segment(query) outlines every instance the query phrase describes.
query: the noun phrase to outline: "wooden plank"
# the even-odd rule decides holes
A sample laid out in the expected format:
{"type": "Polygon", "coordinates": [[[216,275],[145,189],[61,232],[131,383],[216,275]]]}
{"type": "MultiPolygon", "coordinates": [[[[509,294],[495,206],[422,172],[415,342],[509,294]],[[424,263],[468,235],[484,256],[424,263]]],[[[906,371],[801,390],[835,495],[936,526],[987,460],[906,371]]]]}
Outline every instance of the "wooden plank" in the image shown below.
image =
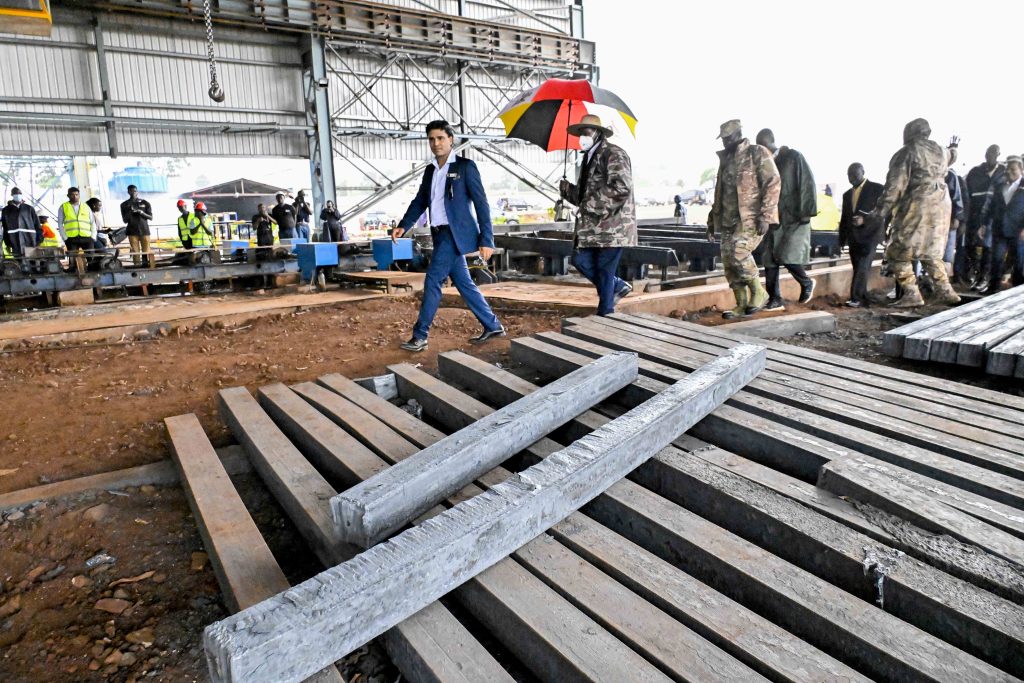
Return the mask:
{"type": "MultiPolygon", "coordinates": [[[[402,437],[421,449],[443,438],[445,434],[420,420],[381,397],[367,390],[354,381],[336,373],[332,373],[318,378],[317,383],[333,391],[356,405],[361,406],[366,412],[386,419],[386,423],[402,437]]],[[[397,395],[397,384],[392,374],[392,381],[394,381],[397,395]]]]}
{"type": "MultiPolygon", "coordinates": [[[[971,425],[1018,439],[1024,439],[1024,411],[962,397],[943,390],[932,389],[832,364],[826,361],[807,358],[788,351],[801,348],[763,339],[764,344],[769,347],[769,368],[773,371],[823,383],[889,404],[898,405],[941,417],[952,423],[971,425]]],[[[617,320],[720,348],[729,348],[739,342],[729,336],[714,332],[718,328],[683,328],[664,322],[640,318],[624,318],[617,316],[610,316],[617,320]]],[[[880,370],[888,369],[877,366],[880,370]]]]}
{"type": "MultiPolygon", "coordinates": [[[[579,599],[570,603],[545,591],[533,602],[524,600],[524,596],[538,593],[538,588],[518,571],[496,575],[502,562],[456,590],[455,595],[470,612],[536,673],[546,680],[589,679],[598,680],[616,670],[620,663],[610,664],[606,658],[615,657],[620,645],[603,642],[604,636],[580,640],[573,634],[601,632],[601,627],[589,620],[608,608],[643,610],[647,608],[630,605],[628,600],[598,605],[579,599]],[[572,606],[586,614],[586,619],[579,613],[572,606]]],[[[646,640],[636,639],[631,643],[662,669],[678,667],[694,680],[711,680],[730,673],[741,678],[752,672],[738,672],[735,664],[694,634],[677,624],[664,633],[646,628],[646,640]],[[667,635],[673,640],[673,646],[669,648],[661,644],[667,635]]],[[[359,433],[371,438],[387,425],[412,440],[422,449],[442,439],[446,435],[338,374],[320,378],[324,385],[334,387],[352,404],[351,410],[338,409],[339,418],[352,417],[353,410],[373,413],[369,420],[354,418],[352,423],[360,425],[359,433]]],[[[523,554],[537,539],[513,555],[521,564],[536,575],[553,570],[523,554]]],[[[512,475],[500,467],[480,478],[481,486],[493,486],[512,475]]],[[[433,382],[433,378],[406,366],[398,366],[397,371],[423,385],[433,382]]],[[[490,411],[481,405],[469,415],[463,414],[459,425],[464,426],[490,411]]],[[[452,502],[470,499],[481,490],[471,485],[452,498],[452,502]]],[[[598,593],[609,595],[622,588],[597,582],[598,593]]],[[[383,456],[399,461],[406,455],[400,450],[383,456]]],[[[608,624],[609,631],[622,638],[622,633],[608,624]]],[[[545,456],[559,449],[552,443],[545,456]]]]}
{"type": "Polygon", "coordinates": [[[416,454],[333,497],[329,503],[342,539],[365,548],[382,541],[421,514],[552,430],[632,382],[637,376],[636,354],[622,353],[602,358],[563,377],[522,401],[513,404],[420,451],[416,454]]]}
{"type": "Polygon", "coordinates": [[[1013,377],[1018,357],[1024,352],[1024,329],[1017,333],[989,350],[986,361],[986,372],[990,374],[1013,377]]]}
{"type": "MultiPolygon", "coordinates": [[[[776,372],[777,365],[769,362],[765,373],[746,390],[798,407],[809,408],[835,419],[931,450],[1017,476],[1019,462],[1018,453],[1024,452],[1024,439],[984,429],[974,424],[954,423],[928,412],[907,406],[899,397],[891,397],[885,405],[879,403],[879,392],[859,387],[839,387],[821,376],[806,378],[793,373],[783,374],[776,372]]],[[[616,342],[614,346],[619,347],[638,336],[647,349],[673,361],[668,364],[685,370],[720,352],[717,347],[698,341],[683,339],[664,333],[605,318],[569,319],[564,320],[569,335],[581,336],[580,330],[596,333],[616,342]]]]}
{"type": "MultiPolygon", "coordinates": [[[[1017,320],[1024,311],[1024,297],[1001,306],[991,306],[983,310],[980,318],[972,321],[964,321],[943,335],[933,339],[931,345],[931,349],[926,359],[939,362],[957,363],[960,353],[959,349],[961,344],[996,327],[1000,326],[1008,320],[1012,321],[1017,320]]],[[[969,364],[970,354],[966,354],[962,364],[969,364]]]]}
{"type": "MultiPolygon", "coordinates": [[[[348,652],[381,633],[499,561],[580,507],[670,442],[763,368],[764,348],[738,347],[729,355],[711,363],[610,424],[504,482],[289,590],[286,596],[276,596],[207,627],[203,640],[216,680],[274,681],[296,680],[335,660],[337,651],[348,652]]],[[[636,679],[669,680],[661,676],[634,671],[636,679]]]]}
{"type": "MultiPolygon", "coordinates": [[[[836,425],[848,425],[848,429],[902,442],[907,446],[942,454],[971,465],[1017,479],[1024,478],[1019,451],[1004,450],[974,442],[902,419],[890,418],[885,414],[859,408],[852,403],[846,404],[826,398],[835,394],[826,389],[811,390],[803,386],[794,386],[796,382],[772,382],[771,372],[766,370],[767,379],[755,379],[732,404],[756,412],[770,418],[783,416],[786,407],[797,408],[818,420],[827,419],[836,425]]],[[[698,365],[707,354],[692,353],[682,347],[654,340],[647,340],[607,326],[587,321],[566,328],[566,334],[618,350],[629,348],[637,351],[648,360],[686,371],[698,365]]],[[[809,418],[797,427],[812,424],[809,418]]],[[[858,449],[857,444],[838,441],[858,449]]],[[[828,438],[833,435],[819,434],[828,438]]]]}
{"type": "MultiPolygon", "coordinates": [[[[892,548],[840,523],[808,510],[804,505],[676,448],[665,449],[633,472],[630,479],[757,544],[812,573],[867,599],[872,599],[878,577],[864,571],[865,547],[881,557],[895,555],[892,548]]],[[[901,618],[999,666],[1018,673],[1024,670],[1024,657],[1006,654],[1024,650],[1024,609],[988,594],[918,560],[905,558],[885,576],[888,609],[901,618]]],[[[538,387],[497,369],[488,374],[527,394],[538,387]]],[[[986,575],[978,558],[971,559],[968,551],[955,556],[951,551],[949,560],[972,560],[977,574],[986,575]]],[[[479,376],[464,375],[479,392],[493,385],[481,381],[479,376]]],[[[445,361],[445,368],[451,370],[451,362],[445,361]]]]}
{"type": "Polygon", "coordinates": [[[884,680],[1013,680],[1013,677],[837,587],[628,480],[618,483],[584,509],[584,513],[676,566],[866,674],[884,680]]]}
{"type": "Polygon", "coordinates": [[[799,334],[819,334],[832,332],[836,331],[836,319],[833,314],[823,311],[812,311],[800,313],[775,316],[724,324],[719,326],[724,331],[734,332],[760,338],[773,338],[793,336],[799,334]]]}
{"type": "Polygon", "coordinates": [[[1017,564],[1016,568],[1009,568],[1008,572],[1015,575],[1013,581],[1019,602],[1024,595],[1024,540],[1004,532],[921,493],[913,488],[891,479],[876,467],[878,461],[864,456],[838,458],[823,467],[819,479],[819,486],[834,493],[869,504],[892,513],[922,528],[937,534],[946,534],[963,542],[975,545],[1008,561],[1017,564]]]}
{"type": "MultiPolygon", "coordinates": [[[[660,607],[763,674],[777,680],[834,680],[858,676],[831,658],[684,574],[673,569],[645,551],[579,514],[573,514],[549,532],[556,537],[577,536],[568,544],[581,555],[598,558],[603,568],[620,577],[626,577],[634,591],[639,589],[649,601],[655,595],[660,607]],[[590,541],[581,540],[578,536],[584,529],[590,536],[590,541]]],[[[471,416],[491,409],[450,386],[417,370],[403,369],[405,395],[417,398],[431,416],[446,424],[449,429],[459,429],[471,416]]],[[[524,451],[527,464],[537,463],[559,447],[553,444],[539,448],[537,444],[524,451]]],[[[449,354],[444,367],[457,374],[460,369],[459,358],[463,354],[449,354]]],[[[498,370],[511,387],[521,380],[498,370]]],[[[587,415],[600,417],[588,412],[576,420],[585,420],[587,415]]]]}
{"type": "MultiPolygon", "coordinates": [[[[291,587],[236,490],[195,415],[189,414],[165,419],[172,454],[194,518],[208,553],[226,603],[234,613],[291,587]]],[[[343,683],[343,677],[332,664],[307,679],[307,683],[343,683]]]]}
{"type": "Polygon", "coordinates": [[[905,337],[903,357],[914,360],[936,360],[947,357],[950,351],[954,360],[959,331],[967,328],[977,330],[985,328],[992,317],[1015,311],[1020,307],[1022,301],[1019,296],[997,300],[990,298],[974,303],[975,308],[967,313],[963,312],[961,307],[953,310],[961,310],[961,315],[918,333],[905,337]]]}
{"type": "MultiPolygon", "coordinates": [[[[235,436],[245,447],[264,481],[323,564],[331,566],[355,555],[357,550],[338,541],[325,503],[335,491],[302,456],[243,387],[223,390],[220,395],[222,413],[235,436]]],[[[383,638],[388,651],[405,676],[414,681],[446,681],[469,683],[484,675],[487,680],[512,681],[508,675],[493,658],[440,603],[433,603],[389,631],[383,638]]]]}
{"type": "MultiPolygon", "coordinates": [[[[817,479],[817,467],[837,457],[871,450],[870,455],[1018,509],[1024,508],[1024,491],[1013,492],[1017,481],[964,463],[819,417],[807,411],[803,411],[739,392],[733,399],[743,409],[731,414],[727,413],[728,404],[705,418],[694,433],[698,437],[744,456],[811,481],[817,479]],[[789,433],[765,437],[764,430],[750,420],[747,415],[755,417],[769,415],[778,420],[789,433]],[[813,467],[813,477],[804,477],[803,469],[793,470],[800,465],[813,467]],[[758,414],[746,412],[747,404],[762,412],[758,414]],[[701,424],[713,427],[706,432],[700,431],[701,424]],[[793,466],[794,457],[805,459],[793,466]],[[714,418],[722,418],[716,422],[708,422],[714,418]]],[[[586,361],[587,354],[599,352],[573,344],[571,339],[562,337],[570,351],[535,339],[516,339],[512,341],[511,354],[514,360],[542,369],[550,375],[569,370],[586,361]]],[[[636,382],[634,399],[642,399],[648,392],[657,392],[664,382],[652,380],[652,384],[641,386],[636,382]]]]}
{"type": "MultiPolygon", "coordinates": [[[[921,333],[947,322],[972,313],[982,308],[985,304],[984,300],[976,300],[921,319],[896,328],[883,334],[883,351],[887,356],[900,357],[904,356],[905,339],[910,336],[921,333]]],[[[988,298],[988,301],[1001,301],[1018,296],[1021,293],[1011,290],[1005,290],[988,298]]]]}
{"type": "Polygon", "coordinates": [[[319,470],[348,487],[386,469],[386,465],[371,451],[283,384],[277,383],[261,387],[257,392],[259,403],[271,418],[314,465],[319,470]]]}
{"type": "Polygon", "coordinates": [[[839,374],[851,369],[872,376],[883,387],[882,383],[894,380],[909,391],[937,390],[947,404],[955,404],[967,410],[995,415],[1015,423],[1024,424],[1024,398],[984,388],[882,365],[812,349],[785,344],[769,340],[758,340],[741,335],[716,332],[714,327],[708,327],[670,318],[645,313],[627,314],[614,313],[609,317],[642,325],[667,326],[684,334],[700,334],[704,339],[719,338],[732,342],[760,342],[772,351],[779,351],[789,356],[817,360],[829,366],[832,374],[839,374]],[[983,408],[978,402],[986,404],[983,408]]]}
{"type": "MultiPolygon", "coordinates": [[[[0,494],[0,512],[19,508],[41,501],[45,501],[93,492],[116,490],[147,485],[165,486],[180,483],[179,473],[170,459],[145,465],[92,475],[79,477],[0,494]]],[[[232,475],[240,474],[250,471],[251,467],[243,451],[237,447],[230,447],[217,450],[225,469],[232,475]]]]}
{"type": "Polygon", "coordinates": [[[1024,329],[1024,320],[1018,315],[994,325],[979,334],[960,342],[957,349],[956,364],[974,367],[981,367],[986,365],[986,359],[990,350],[1024,329]]]}

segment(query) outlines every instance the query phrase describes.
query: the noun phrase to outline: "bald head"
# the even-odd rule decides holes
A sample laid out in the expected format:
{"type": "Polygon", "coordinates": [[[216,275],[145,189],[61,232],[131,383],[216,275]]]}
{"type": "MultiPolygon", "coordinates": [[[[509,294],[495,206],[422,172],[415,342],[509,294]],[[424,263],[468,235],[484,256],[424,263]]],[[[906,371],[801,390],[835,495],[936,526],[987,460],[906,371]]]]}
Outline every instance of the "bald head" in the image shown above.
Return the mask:
{"type": "Polygon", "coordinates": [[[865,170],[862,164],[857,161],[849,166],[847,172],[848,180],[852,186],[857,187],[865,178],[865,170]]]}
{"type": "Polygon", "coordinates": [[[985,158],[986,163],[990,168],[994,168],[998,162],[1001,151],[1000,147],[994,143],[986,149],[985,158]]]}
{"type": "Polygon", "coordinates": [[[758,132],[756,139],[756,144],[761,145],[772,151],[776,151],[775,137],[773,132],[771,129],[765,128],[758,132]]]}

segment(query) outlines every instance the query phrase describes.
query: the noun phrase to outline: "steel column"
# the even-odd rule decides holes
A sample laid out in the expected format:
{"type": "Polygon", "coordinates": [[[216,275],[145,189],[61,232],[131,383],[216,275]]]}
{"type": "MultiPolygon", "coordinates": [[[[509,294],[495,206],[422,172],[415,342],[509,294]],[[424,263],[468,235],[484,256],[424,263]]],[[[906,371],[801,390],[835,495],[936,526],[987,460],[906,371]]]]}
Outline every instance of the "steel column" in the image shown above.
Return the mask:
{"type": "Polygon", "coordinates": [[[335,179],[331,116],[327,87],[326,44],[322,37],[310,35],[309,59],[303,75],[307,96],[307,105],[306,110],[307,122],[314,127],[307,135],[309,150],[313,212],[311,219],[311,239],[315,233],[315,224],[319,223],[318,218],[327,200],[336,201],[337,188],[335,179]]]}

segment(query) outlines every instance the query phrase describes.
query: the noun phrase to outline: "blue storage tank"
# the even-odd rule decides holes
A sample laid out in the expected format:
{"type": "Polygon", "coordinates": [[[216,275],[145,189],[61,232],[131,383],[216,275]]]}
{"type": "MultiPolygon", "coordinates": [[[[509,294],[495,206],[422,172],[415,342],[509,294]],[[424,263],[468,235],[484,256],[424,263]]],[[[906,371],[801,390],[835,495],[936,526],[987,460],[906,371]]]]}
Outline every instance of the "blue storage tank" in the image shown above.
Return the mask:
{"type": "Polygon", "coordinates": [[[116,172],[108,183],[108,191],[115,196],[124,195],[128,185],[135,185],[141,194],[162,194],[168,192],[168,180],[166,176],[158,172],[153,167],[144,165],[141,161],[134,166],[127,167],[121,171],[116,172]]]}

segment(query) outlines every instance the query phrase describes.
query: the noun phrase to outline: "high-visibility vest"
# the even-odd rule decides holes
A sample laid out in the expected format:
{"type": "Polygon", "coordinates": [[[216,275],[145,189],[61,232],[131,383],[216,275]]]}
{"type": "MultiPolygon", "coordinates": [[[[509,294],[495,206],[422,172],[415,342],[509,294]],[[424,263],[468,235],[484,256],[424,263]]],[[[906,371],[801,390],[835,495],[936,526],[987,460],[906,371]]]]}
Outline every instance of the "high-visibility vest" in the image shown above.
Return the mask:
{"type": "Polygon", "coordinates": [[[39,245],[40,247],[47,248],[56,248],[62,246],[56,230],[54,230],[48,223],[42,225],[43,238],[39,245]]]}
{"type": "Polygon", "coordinates": [[[60,207],[63,214],[63,225],[67,238],[88,237],[93,237],[91,209],[83,202],[79,204],[77,216],[70,202],[66,202],[60,207]]]}
{"type": "Polygon", "coordinates": [[[6,243],[2,243],[2,257],[5,259],[12,259],[13,255],[9,248],[8,248],[6,243]]]}
{"type": "Polygon", "coordinates": [[[210,248],[214,246],[213,230],[211,217],[207,215],[200,220],[198,216],[193,213],[190,216],[188,224],[193,247],[197,249],[210,248]]]}
{"type": "Polygon", "coordinates": [[[190,212],[185,215],[179,215],[177,222],[179,238],[183,246],[186,241],[191,239],[189,232],[189,227],[192,220],[195,216],[195,213],[190,212]]]}

